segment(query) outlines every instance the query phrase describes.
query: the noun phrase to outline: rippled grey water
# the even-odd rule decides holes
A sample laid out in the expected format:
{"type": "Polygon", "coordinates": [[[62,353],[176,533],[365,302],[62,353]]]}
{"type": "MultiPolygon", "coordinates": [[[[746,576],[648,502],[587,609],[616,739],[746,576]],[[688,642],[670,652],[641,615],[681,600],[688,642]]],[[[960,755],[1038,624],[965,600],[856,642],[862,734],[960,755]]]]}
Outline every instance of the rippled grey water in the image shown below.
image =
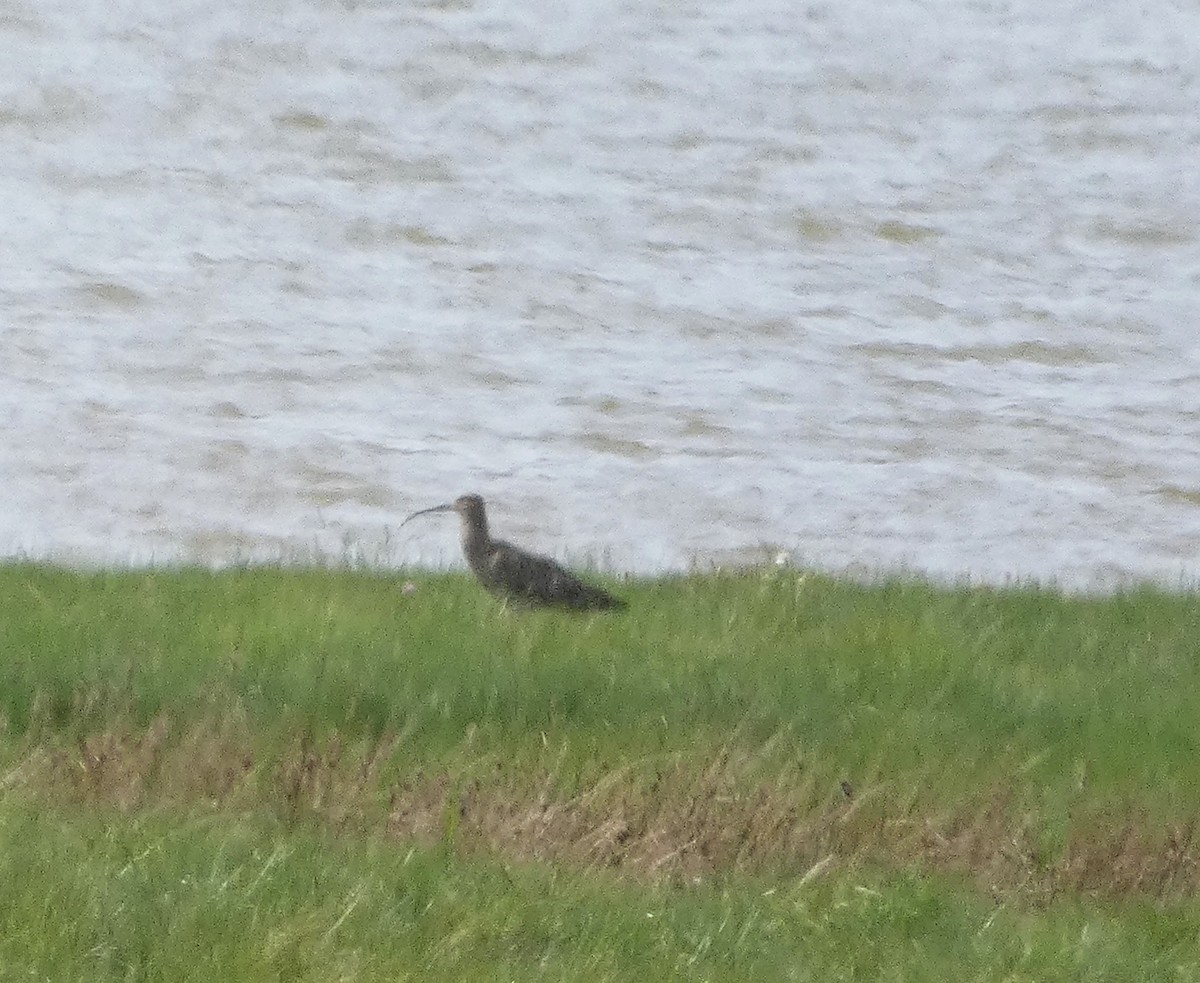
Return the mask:
{"type": "Polygon", "coordinates": [[[490,498],[498,530],[549,551],[639,571],[783,555],[825,568],[909,566],[942,575],[1054,577],[1073,585],[1196,575],[1200,563],[1200,7],[1161,0],[1115,9],[1026,1],[791,4],[382,2],[84,4],[42,0],[0,5],[0,172],[1,236],[0,552],[106,563],[328,556],[401,564],[457,561],[450,520],[396,528],[402,514],[472,489],[490,498]]]}

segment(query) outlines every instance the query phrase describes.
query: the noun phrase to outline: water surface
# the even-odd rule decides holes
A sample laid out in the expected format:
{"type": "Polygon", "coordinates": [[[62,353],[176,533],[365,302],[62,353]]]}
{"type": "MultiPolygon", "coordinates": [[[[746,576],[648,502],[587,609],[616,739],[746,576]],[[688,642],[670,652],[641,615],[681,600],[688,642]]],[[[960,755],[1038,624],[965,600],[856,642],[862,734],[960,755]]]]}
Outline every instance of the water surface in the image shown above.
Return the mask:
{"type": "Polygon", "coordinates": [[[390,564],[458,562],[452,519],[397,526],[403,514],[473,490],[489,497],[498,531],[552,553],[642,572],[777,556],[829,569],[911,567],[941,576],[1053,578],[1080,587],[1134,577],[1195,577],[1200,546],[1200,7],[1160,0],[1116,10],[1028,2],[790,3],[379,3],[79,4],[48,0],[0,9],[0,202],[7,217],[0,247],[1,552],[103,564],[321,556],[390,564]]]}

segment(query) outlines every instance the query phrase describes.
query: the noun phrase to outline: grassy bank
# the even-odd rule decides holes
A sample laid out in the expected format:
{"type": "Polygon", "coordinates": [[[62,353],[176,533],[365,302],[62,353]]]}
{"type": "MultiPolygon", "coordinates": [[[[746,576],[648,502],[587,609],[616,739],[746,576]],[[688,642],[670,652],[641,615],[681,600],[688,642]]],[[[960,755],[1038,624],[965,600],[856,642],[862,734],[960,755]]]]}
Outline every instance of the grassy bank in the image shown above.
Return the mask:
{"type": "Polygon", "coordinates": [[[99,819],[79,816],[51,823],[31,810],[0,807],[0,839],[11,845],[0,855],[0,974],[3,978],[104,981],[140,979],[245,981],[406,980],[770,980],[1181,980],[1199,975],[1195,905],[1166,912],[1135,904],[1117,911],[1066,900],[1036,913],[993,903],[952,883],[915,875],[843,870],[838,876],[783,882],[735,878],[718,887],[631,884],[610,875],[459,857],[445,850],[404,847],[221,817],[99,819]]]}
{"type": "MultiPolygon", "coordinates": [[[[816,911],[855,911],[858,898],[885,897],[915,916],[891,931],[851,916],[830,954],[867,928],[890,946],[928,928],[948,940],[943,957],[979,978],[1036,972],[1013,954],[1034,951],[1073,975],[1096,975],[1085,949],[1135,979],[1167,964],[1196,967],[1200,941],[1170,928],[1194,910],[1200,872],[1193,836],[1200,813],[1200,598],[1145,588],[1106,598],[1078,598],[1035,587],[943,589],[909,577],[869,585],[782,570],[615,584],[631,608],[619,617],[507,612],[462,576],[275,569],[83,573],[19,564],[0,569],[0,787],[26,842],[78,856],[77,876],[104,879],[115,849],[135,854],[158,842],[165,878],[207,852],[268,851],[268,841],[311,857],[306,883],[397,885],[404,856],[472,896],[501,878],[543,879],[552,931],[524,893],[505,893],[486,937],[595,929],[594,957],[612,979],[679,973],[682,942],[635,944],[640,969],[609,948],[624,946],[645,891],[658,892],[668,924],[694,924],[693,938],[754,909],[787,937],[769,979],[817,949],[816,911]],[[961,941],[959,935],[1001,925],[999,949],[961,941]],[[1124,955],[1070,935],[1100,926],[1124,955]]],[[[398,940],[392,975],[439,946],[428,927],[398,940]]],[[[349,948],[367,957],[396,925],[350,919],[349,948]]],[[[317,926],[333,908],[303,893],[282,905],[317,926]]],[[[731,949],[706,972],[712,979],[756,976],[731,949]]],[[[597,974],[551,960],[548,978],[597,974]]],[[[316,979],[338,976],[310,945],[316,979]]],[[[516,963],[507,977],[532,975],[516,963]]]]}

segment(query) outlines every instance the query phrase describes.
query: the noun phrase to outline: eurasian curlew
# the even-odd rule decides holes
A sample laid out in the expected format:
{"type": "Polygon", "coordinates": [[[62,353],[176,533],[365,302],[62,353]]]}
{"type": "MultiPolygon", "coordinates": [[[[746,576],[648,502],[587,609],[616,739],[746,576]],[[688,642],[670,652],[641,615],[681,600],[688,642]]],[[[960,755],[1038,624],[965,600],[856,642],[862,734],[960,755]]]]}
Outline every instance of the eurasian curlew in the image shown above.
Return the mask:
{"type": "Polygon", "coordinates": [[[420,515],[443,512],[455,512],[460,516],[463,551],[470,569],[489,591],[515,603],[531,603],[564,607],[575,610],[624,609],[626,603],[600,588],[586,583],[552,559],[531,553],[509,543],[491,538],[483,498],[475,494],[466,494],[457,498],[454,502],[419,511],[407,517],[403,524],[420,515]]]}

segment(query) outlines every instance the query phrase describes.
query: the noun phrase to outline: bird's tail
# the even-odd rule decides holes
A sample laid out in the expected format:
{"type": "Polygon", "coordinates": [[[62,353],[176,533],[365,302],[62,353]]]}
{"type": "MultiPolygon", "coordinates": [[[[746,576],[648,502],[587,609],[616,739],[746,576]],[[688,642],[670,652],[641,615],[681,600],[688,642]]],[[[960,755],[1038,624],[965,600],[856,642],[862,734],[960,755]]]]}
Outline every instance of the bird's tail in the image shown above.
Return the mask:
{"type": "Polygon", "coordinates": [[[617,611],[626,609],[628,605],[626,601],[613,595],[601,588],[586,584],[579,597],[577,606],[582,609],[591,610],[608,610],[617,611]]]}

